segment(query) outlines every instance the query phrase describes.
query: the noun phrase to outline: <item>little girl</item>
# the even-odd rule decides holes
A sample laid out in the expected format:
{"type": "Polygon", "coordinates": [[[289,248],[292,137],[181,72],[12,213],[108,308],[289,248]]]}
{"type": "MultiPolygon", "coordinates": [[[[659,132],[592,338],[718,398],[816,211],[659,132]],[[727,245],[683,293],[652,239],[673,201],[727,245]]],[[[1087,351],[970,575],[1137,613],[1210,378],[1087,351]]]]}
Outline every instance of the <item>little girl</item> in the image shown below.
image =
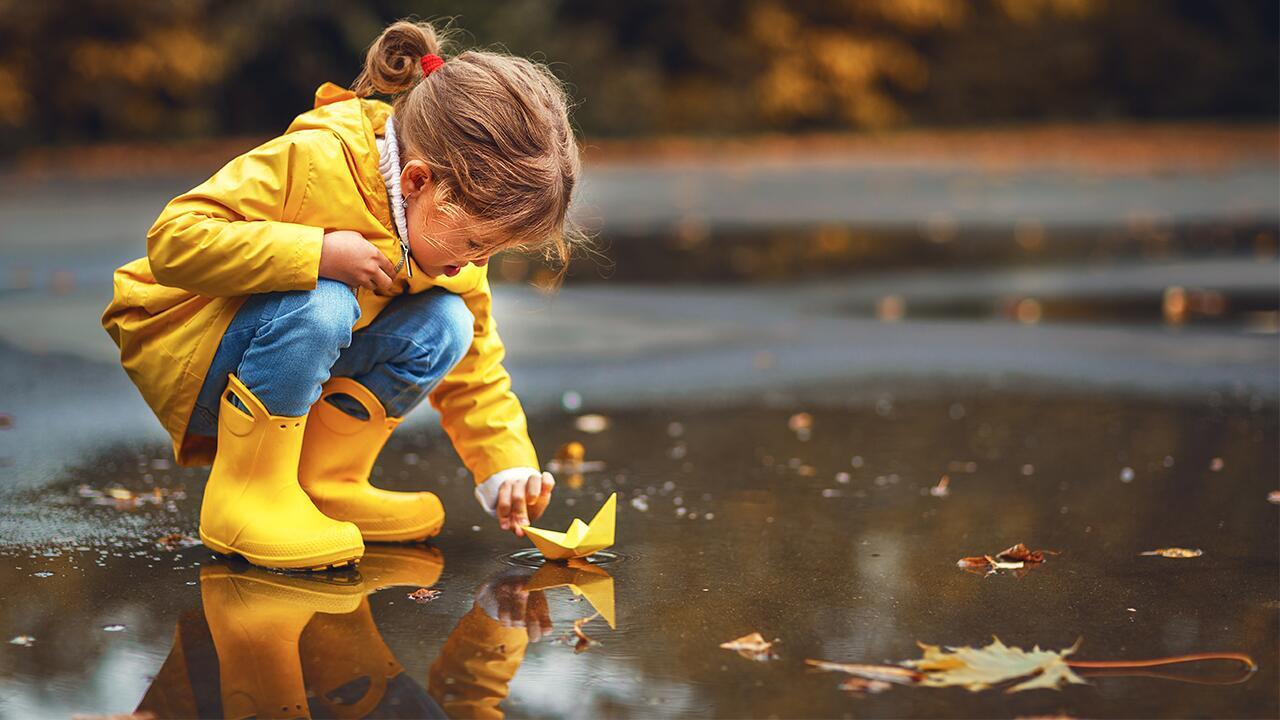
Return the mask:
{"type": "Polygon", "coordinates": [[[429,397],[461,458],[477,480],[476,496],[488,512],[517,535],[548,506],[555,479],[540,471],[523,411],[502,365],[504,350],[493,321],[486,261],[508,247],[541,248],[564,261],[570,252],[565,219],[580,165],[561,84],[543,66],[507,55],[472,50],[443,61],[436,31],[427,23],[398,22],[387,28],[367,52],[364,69],[350,92],[327,82],[317,90],[315,109],[297,117],[284,134],[233,160],[203,184],[169,203],[148,234],[148,254],[116,270],[114,299],[101,320],[121,350],[123,366],[172,437],[178,464],[213,464],[201,506],[200,537],[210,549],[271,568],[318,569],[357,561],[367,541],[414,541],[438,534],[445,514],[435,494],[384,491],[369,484],[370,469],[389,435],[424,397],[429,397]],[[366,98],[375,92],[395,97],[393,105],[366,98]]]}

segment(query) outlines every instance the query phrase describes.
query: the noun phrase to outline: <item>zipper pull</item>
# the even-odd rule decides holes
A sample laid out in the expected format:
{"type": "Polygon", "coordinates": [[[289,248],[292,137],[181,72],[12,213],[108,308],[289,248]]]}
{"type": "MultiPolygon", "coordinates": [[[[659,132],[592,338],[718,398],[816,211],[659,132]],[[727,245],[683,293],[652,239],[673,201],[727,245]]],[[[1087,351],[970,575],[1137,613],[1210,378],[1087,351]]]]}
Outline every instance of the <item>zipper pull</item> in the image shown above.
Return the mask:
{"type": "Polygon", "coordinates": [[[412,264],[407,241],[403,240],[401,241],[403,257],[408,279],[413,277],[412,270],[412,264]]]}

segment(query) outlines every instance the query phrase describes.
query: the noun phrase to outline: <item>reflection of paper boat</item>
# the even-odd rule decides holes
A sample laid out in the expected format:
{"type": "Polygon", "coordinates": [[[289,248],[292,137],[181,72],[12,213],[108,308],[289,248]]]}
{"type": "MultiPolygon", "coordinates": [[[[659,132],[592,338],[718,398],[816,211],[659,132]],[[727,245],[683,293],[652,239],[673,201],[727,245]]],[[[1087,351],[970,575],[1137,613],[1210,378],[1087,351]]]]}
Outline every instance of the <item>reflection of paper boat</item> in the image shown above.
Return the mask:
{"type": "Polygon", "coordinates": [[[614,580],[606,571],[584,560],[571,558],[566,564],[548,563],[542,566],[530,579],[526,589],[530,591],[566,586],[577,596],[584,597],[612,628],[616,627],[615,619],[614,580]]]}
{"type": "Polygon", "coordinates": [[[616,493],[613,493],[589,523],[585,523],[575,518],[566,532],[549,531],[528,526],[523,529],[530,539],[548,560],[558,560],[585,557],[612,545],[614,541],[616,517],[616,493]]]}

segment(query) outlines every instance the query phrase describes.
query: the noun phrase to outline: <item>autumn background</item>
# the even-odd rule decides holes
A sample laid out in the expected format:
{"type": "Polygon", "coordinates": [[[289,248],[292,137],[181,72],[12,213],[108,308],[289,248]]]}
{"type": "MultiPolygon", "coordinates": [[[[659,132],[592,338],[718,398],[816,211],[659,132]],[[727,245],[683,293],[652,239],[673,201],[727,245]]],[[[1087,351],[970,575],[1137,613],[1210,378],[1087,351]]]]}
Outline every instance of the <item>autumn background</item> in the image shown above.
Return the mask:
{"type": "MultiPolygon", "coordinates": [[[[1280,5],[1272,0],[816,0],[372,2],[211,0],[0,0],[0,637],[35,636],[32,647],[0,645],[0,713],[22,717],[132,711],[166,656],[179,614],[199,609],[198,548],[156,551],[154,538],[194,531],[205,469],[172,467],[162,431],[124,374],[98,319],[111,294],[111,270],[145,252],[144,234],[165,203],[309,109],[320,82],[350,83],[379,29],[401,16],[452,19],[463,46],[496,46],[544,60],[569,86],[586,162],[574,217],[595,239],[555,294],[540,258],[504,256],[489,267],[507,362],[543,460],[573,441],[605,469],[562,483],[548,528],[619,491],[618,629],[585,655],[551,643],[531,648],[503,707],[520,716],[878,716],[1275,717],[1279,712],[1276,596],[1280,427],[1280,5]],[[936,693],[908,688],[858,700],[802,666],[803,657],[870,663],[916,655],[915,641],[981,645],[993,634],[1014,645],[1065,648],[1084,636],[1081,657],[1117,659],[1219,650],[1251,653],[1261,671],[1230,687],[1151,679],[1105,679],[1060,693],[936,693]],[[969,575],[954,563],[1019,543],[1062,552],[1023,577],[969,575]],[[782,640],[782,661],[753,664],[717,646],[754,630],[782,640]],[[1139,556],[1167,546],[1204,550],[1195,560],[1139,556]]],[[[412,415],[379,459],[378,481],[397,490],[430,486],[448,507],[441,600],[410,610],[395,591],[372,597],[381,637],[419,681],[478,587],[519,544],[489,527],[429,409],[412,415]]],[[[549,595],[556,627],[565,630],[583,607],[549,595]]],[[[1194,680],[1234,681],[1230,667],[1191,670],[1194,680]]]]}

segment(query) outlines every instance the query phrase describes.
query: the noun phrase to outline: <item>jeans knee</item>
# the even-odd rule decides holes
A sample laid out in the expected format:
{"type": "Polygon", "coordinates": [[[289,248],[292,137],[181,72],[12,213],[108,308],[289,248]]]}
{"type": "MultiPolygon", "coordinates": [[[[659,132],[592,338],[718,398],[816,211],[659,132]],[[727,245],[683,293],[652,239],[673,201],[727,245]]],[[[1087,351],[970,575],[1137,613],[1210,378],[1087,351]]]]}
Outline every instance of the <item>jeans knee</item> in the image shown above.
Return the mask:
{"type": "Polygon", "coordinates": [[[310,340],[320,347],[345,348],[350,344],[353,328],[361,313],[356,297],[349,287],[341,282],[320,278],[315,289],[301,292],[291,307],[283,308],[280,316],[305,327],[310,340]]]}
{"type": "Polygon", "coordinates": [[[462,297],[449,292],[442,292],[436,300],[434,310],[439,322],[439,335],[438,340],[442,361],[451,369],[466,355],[472,344],[474,337],[474,317],[462,297]]]}

